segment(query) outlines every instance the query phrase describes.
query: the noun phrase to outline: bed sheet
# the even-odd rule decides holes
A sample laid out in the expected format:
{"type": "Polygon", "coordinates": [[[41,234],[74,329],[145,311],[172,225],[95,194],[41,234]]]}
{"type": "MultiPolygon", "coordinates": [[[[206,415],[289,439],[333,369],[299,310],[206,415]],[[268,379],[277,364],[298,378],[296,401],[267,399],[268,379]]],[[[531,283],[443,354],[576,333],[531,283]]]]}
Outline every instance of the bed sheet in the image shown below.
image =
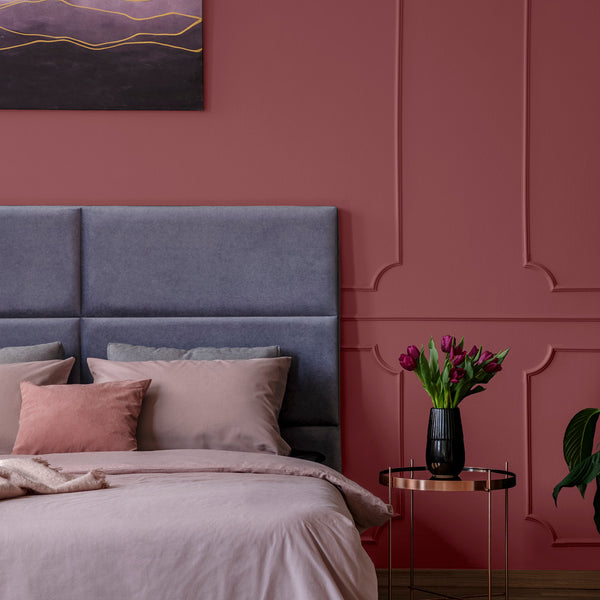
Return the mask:
{"type": "Polygon", "coordinates": [[[390,514],[388,505],[332,469],[300,459],[263,454],[205,450],[172,450],[168,451],[49,454],[44,456],[51,465],[76,474],[99,468],[107,473],[110,489],[52,495],[30,495],[0,502],[0,600],[198,600],[337,600],[374,600],[378,597],[375,570],[360,541],[359,530],[384,523],[390,514]]]}

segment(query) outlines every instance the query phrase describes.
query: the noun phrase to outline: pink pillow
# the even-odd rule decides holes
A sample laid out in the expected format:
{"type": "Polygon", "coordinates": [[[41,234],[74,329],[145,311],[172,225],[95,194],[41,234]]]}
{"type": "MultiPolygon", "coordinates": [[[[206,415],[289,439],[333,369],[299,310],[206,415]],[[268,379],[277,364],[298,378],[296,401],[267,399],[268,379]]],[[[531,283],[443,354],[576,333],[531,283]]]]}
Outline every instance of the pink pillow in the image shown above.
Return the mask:
{"type": "Polygon", "coordinates": [[[191,448],[205,448],[281,454],[288,455],[291,449],[281,437],[277,419],[285,391],[291,357],[262,359],[197,361],[189,360],[118,362],[89,358],[88,364],[96,382],[138,378],[153,379],[141,409],[137,434],[139,450],[191,448]]]}
{"type": "Polygon", "coordinates": [[[66,384],[75,359],[71,357],[65,360],[52,360],[5,364],[0,364],[0,454],[9,454],[13,448],[19,425],[19,414],[21,403],[20,382],[24,380],[40,385],[53,384],[66,384]]]}
{"type": "Polygon", "coordinates": [[[38,386],[28,382],[21,382],[22,402],[18,433],[12,454],[30,454],[99,451],[137,450],[135,433],[143,397],[150,384],[150,379],[139,381],[121,381],[103,384],[38,386]]]}

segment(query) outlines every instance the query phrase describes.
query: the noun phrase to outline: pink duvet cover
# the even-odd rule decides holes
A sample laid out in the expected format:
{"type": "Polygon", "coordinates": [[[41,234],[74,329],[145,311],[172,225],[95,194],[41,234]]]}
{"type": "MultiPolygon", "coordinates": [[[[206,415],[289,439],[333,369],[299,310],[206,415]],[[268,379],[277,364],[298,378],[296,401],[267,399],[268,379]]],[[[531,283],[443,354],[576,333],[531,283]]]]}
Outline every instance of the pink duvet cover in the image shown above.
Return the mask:
{"type": "Polygon", "coordinates": [[[104,469],[111,487],[107,489],[56,495],[32,495],[0,501],[0,600],[376,600],[377,588],[374,566],[361,546],[359,531],[385,522],[389,515],[386,504],[332,469],[299,459],[263,454],[205,450],[173,450],[167,451],[54,454],[44,455],[51,465],[73,473],[104,469]]]}

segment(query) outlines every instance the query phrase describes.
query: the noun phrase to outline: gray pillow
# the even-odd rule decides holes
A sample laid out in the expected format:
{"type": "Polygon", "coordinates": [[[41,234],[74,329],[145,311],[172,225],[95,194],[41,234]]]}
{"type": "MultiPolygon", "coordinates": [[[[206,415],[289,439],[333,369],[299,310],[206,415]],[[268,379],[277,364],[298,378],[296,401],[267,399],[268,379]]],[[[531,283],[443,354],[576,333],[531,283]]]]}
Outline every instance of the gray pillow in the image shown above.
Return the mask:
{"type": "Polygon", "coordinates": [[[65,353],[61,342],[54,342],[26,346],[8,347],[0,348],[0,364],[20,363],[37,361],[56,360],[63,360],[65,353]]]}
{"type": "Polygon", "coordinates": [[[118,343],[109,343],[107,347],[107,357],[109,361],[130,362],[158,360],[166,361],[175,360],[234,360],[260,358],[276,358],[280,356],[280,346],[254,347],[200,347],[187,350],[163,347],[159,348],[118,343]]]}

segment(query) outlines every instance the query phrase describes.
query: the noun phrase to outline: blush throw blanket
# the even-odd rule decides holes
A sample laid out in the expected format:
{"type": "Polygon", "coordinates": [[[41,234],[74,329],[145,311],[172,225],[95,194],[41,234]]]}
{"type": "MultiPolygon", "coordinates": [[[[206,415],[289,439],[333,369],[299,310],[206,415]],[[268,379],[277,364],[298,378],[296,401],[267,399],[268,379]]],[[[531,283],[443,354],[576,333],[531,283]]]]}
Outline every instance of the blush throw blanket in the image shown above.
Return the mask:
{"type": "Polygon", "coordinates": [[[99,470],[93,470],[84,474],[75,474],[63,473],[58,469],[49,466],[48,462],[41,458],[36,457],[32,458],[11,458],[0,460],[0,500],[22,496],[30,492],[41,494],[51,494],[95,490],[108,487],[104,473],[99,470]]]}

